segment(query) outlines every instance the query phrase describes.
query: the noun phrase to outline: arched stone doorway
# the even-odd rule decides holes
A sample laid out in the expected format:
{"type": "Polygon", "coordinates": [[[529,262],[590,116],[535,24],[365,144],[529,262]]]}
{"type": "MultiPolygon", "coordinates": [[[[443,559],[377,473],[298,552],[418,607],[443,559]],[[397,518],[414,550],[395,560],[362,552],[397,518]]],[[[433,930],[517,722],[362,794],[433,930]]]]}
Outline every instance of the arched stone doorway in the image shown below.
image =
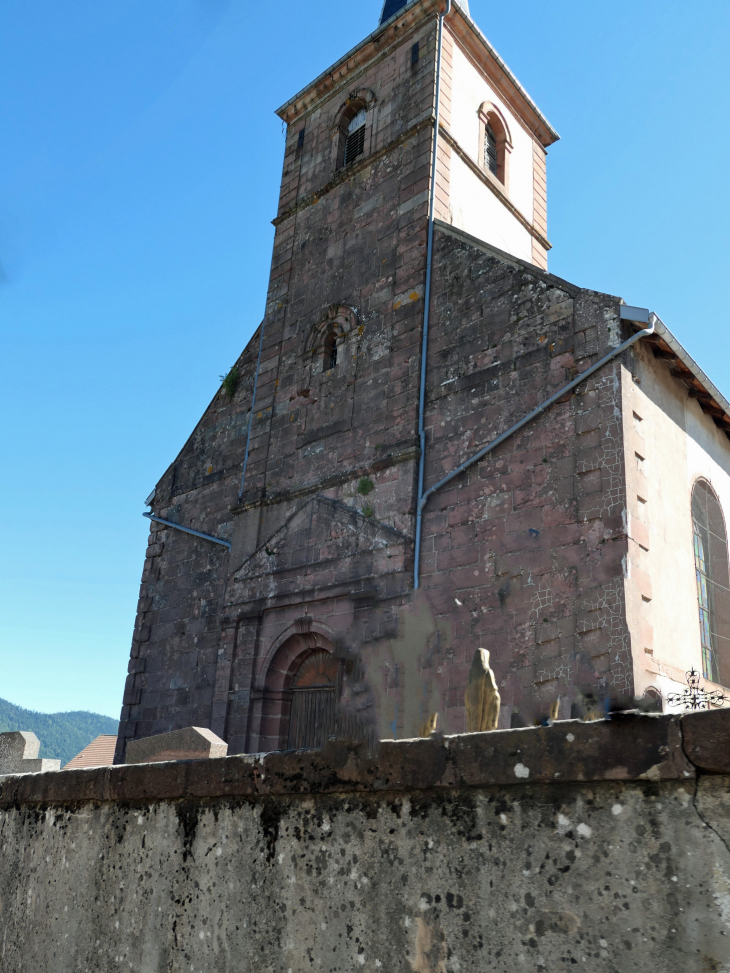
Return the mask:
{"type": "Polygon", "coordinates": [[[340,685],[340,663],[328,650],[317,649],[305,658],[299,667],[293,679],[291,691],[292,696],[289,719],[287,749],[298,749],[322,747],[330,737],[336,734],[338,721],[338,700],[340,685]]]}
{"type": "Polygon", "coordinates": [[[334,656],[332,643],[323,635],[311,631],[300,634],[292,634],[279,645],[268,665],[264,679],[259,732],[255,733],[256,720],[254,720],[254,739],[258,736],[258,750],[263,751],[314,748],[322,747],[330,736],[337,734],[339,698],[341,689],[341,662],[334,656]]]}

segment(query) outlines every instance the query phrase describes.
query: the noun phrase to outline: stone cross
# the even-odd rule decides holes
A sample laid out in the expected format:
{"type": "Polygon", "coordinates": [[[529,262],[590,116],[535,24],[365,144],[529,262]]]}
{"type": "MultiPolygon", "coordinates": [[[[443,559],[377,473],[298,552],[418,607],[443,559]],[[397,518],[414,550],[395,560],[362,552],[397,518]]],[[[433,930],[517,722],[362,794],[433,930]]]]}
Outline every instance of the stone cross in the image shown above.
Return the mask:
{"type": "Polygon", "coordinates": [[[208,728],[189,727],[131,741],[127,745],[125,763],[132,764],[222,757],[227,755],[228,745],[208,728]]]}

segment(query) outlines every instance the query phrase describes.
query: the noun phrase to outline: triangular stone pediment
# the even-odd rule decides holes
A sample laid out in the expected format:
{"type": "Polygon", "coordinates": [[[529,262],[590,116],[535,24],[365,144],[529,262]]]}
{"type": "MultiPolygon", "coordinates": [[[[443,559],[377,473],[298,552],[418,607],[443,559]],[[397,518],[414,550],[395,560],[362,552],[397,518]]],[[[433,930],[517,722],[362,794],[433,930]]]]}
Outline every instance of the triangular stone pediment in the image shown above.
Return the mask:
{"type": "Polygon", "coordinates": [[[392,527],[381,523],[340,502],[321,496],[317,496],[304,502],[264,544],[246,560],[234,574],[234,580],[241,581],[255,577],[331,561],[340,561],[364,552],[374,551],[403,544],[406,535],[392,527]]]}
{"type": "Polygon", "coordinates": [[[286,578],[296,578],[296,587],[314,587],[322,583],[323,574],[332,569],[342,576],[367,576],[381,556],[388,560],[393,556],[401,563],[407,537],[402,532],[365,515],[341,502],[319,495],[302,502],[274,534],[234,572],[232,587],[238,591],[229,590],[229,599],[259,597],[265,592],[269,594],[278,577],[287,588],[286,578]]]}

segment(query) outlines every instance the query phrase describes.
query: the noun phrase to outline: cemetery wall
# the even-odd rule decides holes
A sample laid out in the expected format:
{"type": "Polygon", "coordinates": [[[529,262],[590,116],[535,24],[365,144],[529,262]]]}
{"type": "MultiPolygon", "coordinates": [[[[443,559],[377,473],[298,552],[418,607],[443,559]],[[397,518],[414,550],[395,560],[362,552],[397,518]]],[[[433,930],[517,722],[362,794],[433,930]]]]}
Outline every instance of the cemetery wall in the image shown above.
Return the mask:
{"type": "Polygon", "coordinates": [[[730,969],[730,720],[726,711],[684,717],[648,716],[590,723],[567,721],[548,727],[384,743],[374,757],[337,742],[321,750],[12,776],[0,781],[0,966],[5,973],[133,970],[137,973],[169,971],[414,971],[418,973],[583,969],[598,971],[720,971],[730,969]]]}

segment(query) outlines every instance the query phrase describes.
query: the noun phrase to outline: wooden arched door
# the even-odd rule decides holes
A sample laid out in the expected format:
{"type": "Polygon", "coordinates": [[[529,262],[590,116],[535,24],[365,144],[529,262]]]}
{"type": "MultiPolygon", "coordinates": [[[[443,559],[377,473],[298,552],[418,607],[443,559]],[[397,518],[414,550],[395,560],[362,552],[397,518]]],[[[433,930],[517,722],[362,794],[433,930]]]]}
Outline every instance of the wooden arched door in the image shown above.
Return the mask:
{"type": "Polygon", "coordinates": [[[340,665],[338,660],[329,652],[323,649],[317,649],[304,660],[295,674],[291,689],[292,695],[288,741],[288,749],[321,748],[337,732],[340,665]]]}

